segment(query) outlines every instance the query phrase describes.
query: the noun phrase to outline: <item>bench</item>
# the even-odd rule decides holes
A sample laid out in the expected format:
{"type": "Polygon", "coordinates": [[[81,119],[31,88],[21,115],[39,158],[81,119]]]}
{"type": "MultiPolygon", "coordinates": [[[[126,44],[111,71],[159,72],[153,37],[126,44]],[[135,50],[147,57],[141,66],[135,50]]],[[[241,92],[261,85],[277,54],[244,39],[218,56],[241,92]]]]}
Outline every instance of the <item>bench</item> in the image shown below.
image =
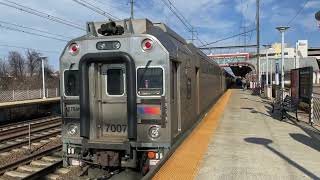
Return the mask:
{"type": "Polygon", "coordinates": [[[298,113],[299,99],[294,97],[289,96],[287,95],[283,100],[282,102],[281,99],[283,98],[276,99],[277,103],[275,103],[271,106],[273,106],[272,112],[274,112],[274,110],[280,110],[281,112],[281,120],[285,119],[287,113],[290,112],[295,112],[295,114],[297,121],[299,121],[298,117],[298,113]]]}
{"type": "Polygon", "coordinates": [[[295,115],[298,122],[298,113],[299,99],[297,98],[291,97],[287,95],[284,100],[282,104],[281,119],[282,120],[284,119],[286,114],[288,113],[286,112],[295,112],[295,115]]]}
{"type": "Polygon", "coordinates": [[[283,95],[283,91],[281,90],[275,92],[277,92],[277,93],[272,103],[272,111],[270,112],[274,113],[275,110],[280,110],[282,109],[283,95]]]}

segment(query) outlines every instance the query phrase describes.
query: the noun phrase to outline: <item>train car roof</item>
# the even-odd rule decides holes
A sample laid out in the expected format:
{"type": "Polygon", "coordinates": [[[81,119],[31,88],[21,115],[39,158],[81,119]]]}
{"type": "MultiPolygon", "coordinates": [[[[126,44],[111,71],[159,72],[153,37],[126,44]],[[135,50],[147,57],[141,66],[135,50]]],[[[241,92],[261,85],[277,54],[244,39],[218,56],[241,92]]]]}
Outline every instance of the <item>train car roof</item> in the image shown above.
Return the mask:
{"type": "MultiPolygon", "coordinates": [[[[124,27],[124,35],[137,34],[149,34],[155,36],[168,51],[171,59],[176,59],[180,53],[191,55],[195,53],[202,57],[201,59],[208,61],[213,64],[217,64],[208,59],[207,55],[205,54],[192,43],[187,43],[187,41],[173,30],[163,23],[154,23],[147,19],[132,19],[134,20],[126,19],[118,21],[114,21],[116,25],[120,25],[120,26],[124,27]]],[[[91,37],[106,37],[103,35],[98,33],[102,25],[109,22],[87,22],[87,35],[77,38],[78,40],[85,39],[91,37]]]]}

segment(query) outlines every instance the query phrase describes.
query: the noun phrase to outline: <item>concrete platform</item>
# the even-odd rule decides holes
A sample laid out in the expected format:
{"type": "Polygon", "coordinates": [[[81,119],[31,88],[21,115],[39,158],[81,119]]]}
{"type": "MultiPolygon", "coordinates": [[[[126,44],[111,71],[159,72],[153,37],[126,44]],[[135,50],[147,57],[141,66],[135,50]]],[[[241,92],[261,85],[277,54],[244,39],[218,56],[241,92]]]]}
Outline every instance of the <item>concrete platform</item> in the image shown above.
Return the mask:
{"type": "Polygon", "coordinates": [[[320,132],[312,127],[302,126],[292,121],[288,120],[281,122],[270,115],[270,106],[268,102],[263,100],[257,96],[252,96],[249,91],[236,90],[232,90],[232,94],[228,103],[220,119],[220,122],[214,134],[212,134],[208,149],[202,160],[196,179],[200,180],[224,179],[228,180],[233,179],[253,180],[260,179],[320,179],[320,141],[318,139],[320,132]]]}
{"type": "Polygon", "coordinates": [[[26,100],[20,101],[6,102],[0,103],[0,109],[2,108],[6,108],[11,107],[27,105],[38,104],[45,104],[49,103],[58,102],[60,101],[60,97],[54,97],[54,98],[38,99],[26,100]]]}

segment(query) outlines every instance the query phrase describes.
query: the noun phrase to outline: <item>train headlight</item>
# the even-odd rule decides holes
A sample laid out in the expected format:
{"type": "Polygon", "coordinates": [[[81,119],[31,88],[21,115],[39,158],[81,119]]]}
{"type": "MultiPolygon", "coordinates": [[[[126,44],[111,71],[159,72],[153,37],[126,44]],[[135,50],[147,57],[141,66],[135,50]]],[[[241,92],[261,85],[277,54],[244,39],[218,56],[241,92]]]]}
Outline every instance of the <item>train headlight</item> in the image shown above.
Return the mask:
{"type": "Polygon", "coordinates": [[[72,136],[77,134],[79,130],[79,127],[75,124],[69,124],[67,128],[67,133],[72,136]]]}
{"type": "Polygon", "coordinates": [[[142,45],[141,45],[143,50],[146,50],[144,51],[152,49],[154,42],[150,39],[146,39],[142,41],[142,45]]]}
{"type": "Polygon", "coordinates": [[[154,126],[150,128],[149,131],[149,135],[152,139],[156,139],[160,137],[160,128],[156,126],[154,126]]]}
{"type": "Polygon", "coordinates": [[[96,48],[99,50],[115,50],[120,49],[121,45],[122,44],[118,41],[101,41],[96,44],[96,48]]]}
{"type": "Polygon", "coordinates": [[[113,48],[115,49],[119,49],[121,46],[120,42],[117,41],[113,43],[113,48]]]}

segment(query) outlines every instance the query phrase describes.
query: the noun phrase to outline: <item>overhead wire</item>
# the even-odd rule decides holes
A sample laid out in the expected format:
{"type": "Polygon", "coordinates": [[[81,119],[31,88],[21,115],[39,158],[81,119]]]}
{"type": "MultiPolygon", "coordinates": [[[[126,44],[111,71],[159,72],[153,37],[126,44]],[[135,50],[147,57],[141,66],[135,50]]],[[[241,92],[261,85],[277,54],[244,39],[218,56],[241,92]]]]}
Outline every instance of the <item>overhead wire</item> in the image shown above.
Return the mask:
{"type": "Polygon", "coordinates": [[[245,34],[255,31],[257,29],[252,29],[241,33],[230,36],[220,39],[217,40],[206,44],[199,47],[202,47],[217,43],[223,41],[234,38],[235,37],[245,34]]]}
{"type": "Polygon", "coordinates": [[[110,13],[109,13],[94,5],[86,1],[82,0],[72,0],[75,2],[95,12],[110,19],[111,20],[119,20],[119,18],[115,16],[110,13]]]}
{"type": "Polygon", "coordinates": [[[311,0],[306,0],[303,6],[301,6],[303,7],[299,9],[299,10],[292,19],[291,18],[287,24],[289,26],[293,21],[303,10],[306,6],[306,4],[311,0]]]}
{"type": "Polygon", "coordinates": [[[22,30],[17,28],[6,26],[0,24],[0,28],[13,31],[20,32],[36,36],[43,37],[56,40],[66,42],[68,42],[68,40],[58,38],[50,36],[40,34],[28,31],[22,30]]]}
{"type": "Polygon", "coordinates": [[[175,6],[170,0],[161,0],[162,3],[175,15],[182,24],[186,27],[188,31],[192,33],[192,34],[196,36],[195,37],[201,44],[205,44],[199,37],[197,34],[193,34],[197,31],[195,31],[193,26],[190,23],[183,15],[175,6]]]}
{"type": "Polygon", "coordinates": [[[95,2],[105,6],[107,5],[109,8],[109,6],[116,9],[119,8],[119,7],[120,6],[128,6],[129,3],[122,3],[115,1],[112,2],[113,4],[109,3],[107,4],[104,2],[100,0],[93,0],[91,1],[95,1],[95,2]],[[116,4],[120,5],[118,7],[117,5],[114,5],[115,2],[116,4]]]}
{"type": "Polygon", "coordinates": [[[51,35],[56,36],[58,36],[64,38],[72,39],[72,37],[67,36],[54,33],[53,33],[46,31],[34,28],[21,25],[17,24],[4,21],[0,20],[0,24],[1,23],[13,26],[22,28],[27,29],[34,31],[35,31],[51,35]]]}
{"type": "Polygon", "coordinates": [[[0,4],[9,7],[14,8],[21,11],[31,14],[56,22],[72,27],[81,30],[86,31],[86,29],[79,25],[71,21],[58,17],[54,16],[44,12],[42,12],[38,10],[25,6],[9,0],[2,0],[2,3],[0,0],[0,4]]]}
{"type": "Polygon", "coordinates": [[[1,47],[15,48],[20,49],[32,50],[40,52],[55,53],[60,53],[59,51],[47,50],[38,49],[25,47],[21,46],[10,45],[6,44],[1,44],[3,42],[0,42],[0,48],[1,47]]]}

